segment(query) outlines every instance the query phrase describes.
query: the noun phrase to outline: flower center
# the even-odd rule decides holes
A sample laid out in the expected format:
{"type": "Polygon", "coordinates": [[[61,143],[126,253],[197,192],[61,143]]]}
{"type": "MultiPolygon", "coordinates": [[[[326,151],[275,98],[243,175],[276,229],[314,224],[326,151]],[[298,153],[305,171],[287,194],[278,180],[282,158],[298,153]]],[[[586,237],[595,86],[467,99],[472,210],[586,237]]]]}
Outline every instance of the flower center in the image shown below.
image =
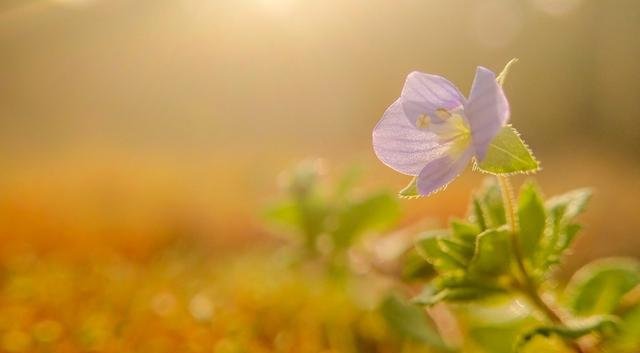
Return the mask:
{"type": "Polygon", "coordinates": [[[438,108],[434,113],[436,117],[432,117],[427,114],[421,114],[417,120],[417,127],[424,130],[431,132],[437,135],[440,143],[449,145],[449,153],[453,156],[458,156],[467,149],[471,141],[471,130],[467,121],[461,108],[452,111],[442,108],[438,108]]]}

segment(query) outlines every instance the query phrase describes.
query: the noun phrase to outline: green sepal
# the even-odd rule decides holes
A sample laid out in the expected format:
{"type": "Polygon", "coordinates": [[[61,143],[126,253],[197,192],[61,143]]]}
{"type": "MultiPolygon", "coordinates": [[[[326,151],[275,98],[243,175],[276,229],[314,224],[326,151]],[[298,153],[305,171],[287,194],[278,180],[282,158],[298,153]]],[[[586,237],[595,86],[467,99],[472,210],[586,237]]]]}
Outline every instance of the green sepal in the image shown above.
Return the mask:
{"type": "Polygon", "coordinates": [[[513,58],[508,62],[498,76],[497,76],[496,80],[500,86],[503,86],[506,77],[510,71],[513,64],[517,63],[520,60],[517,58],[513,58]]]}
{"type": "MultiPolygon", "coordinates": [[[[483,161],[475,161],[474,168],[483,172],[496,175],[503,174],[509,175],[514,174],[528,174],[540,170],[539,163],[534,156],[531,150],[522,139],[517,130],[509,125],[502,128],[490,143],[483,161]]],[[[519,59],[513,57],[505,66],[496,79],[499,85],[502,86],[511,68],[519,59]]]]}
{"type": "Polygon", "coordinates": [[[421,197],[424,196],[420,194],[417,188],[417,177],[413,177],[409,184],[404,188],[398,192],[398,196],[401,198],[408,199],[412,199],[421,197]]]}
{"type": "Polygon", "coordinates": [[[483,161],[475,161],[474,168],[487,173],[495,175],[530,174],[540,169],[539,163],[528,146],[524,143],[516,129],[509,125],[502,128],[490,143],[483,161]]]}

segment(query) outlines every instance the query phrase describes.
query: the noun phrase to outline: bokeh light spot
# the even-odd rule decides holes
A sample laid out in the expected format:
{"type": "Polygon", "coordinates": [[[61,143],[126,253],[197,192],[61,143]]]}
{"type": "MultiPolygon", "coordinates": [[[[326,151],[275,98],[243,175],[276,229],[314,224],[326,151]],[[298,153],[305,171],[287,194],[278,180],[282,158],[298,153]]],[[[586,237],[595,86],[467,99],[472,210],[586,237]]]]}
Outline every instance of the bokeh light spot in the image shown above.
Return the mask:
{"type": "Polygon", "coordinates": [[[213,314],[214,309],[213,304],[210,299],[206,295],[202,293],[197,293],[192,299],[189,304],[189,311],[194,318],[198,321],[206,321],[210,320],[213,314]]]}

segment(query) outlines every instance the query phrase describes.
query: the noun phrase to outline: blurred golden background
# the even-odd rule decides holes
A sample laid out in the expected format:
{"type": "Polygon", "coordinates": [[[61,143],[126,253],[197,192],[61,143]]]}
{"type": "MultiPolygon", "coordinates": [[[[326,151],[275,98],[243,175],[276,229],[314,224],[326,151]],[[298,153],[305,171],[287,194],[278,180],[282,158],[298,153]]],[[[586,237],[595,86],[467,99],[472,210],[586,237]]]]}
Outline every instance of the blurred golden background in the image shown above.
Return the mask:
{"type": "MultiPolygon", "coordinates": [[[[264,205],[276,193],[278,173],[304,157],[322,157],[332,174],[354,163],[366,170],[365,185],[399,190],[407,180],[377,161],[370,146],[371,130],[385,109],[398,96],[407,72],[417,70],[444,75],[467,92],[477,64],[499,71],[512,56],[520,58],[505,87],[512,107],[512,121],[541,160],[544,170],[535,177],[549,195],[580,186],[593,186],[596,194],[585,219],[586,229],[568,266],[571,271],[588,260],[609,254],[640,256],[638,202],[640,195],[640,2],[633,0],[604,1],[586,0],[351,0],[0,0],[0,248],[3,264],[54,258],[58,261],[87,261],[115,256],[133,262],[153,261],[160,250],[186,243],[231,258],[273,242],[260,217],[264,205]]],[[[463,215],[470,190],[480,184],[482,176],[468,171],[444,193],[431,198],[402,202],[405,213],[402,226],[427,217],[442,222],[451,215],[463,215]]]]}

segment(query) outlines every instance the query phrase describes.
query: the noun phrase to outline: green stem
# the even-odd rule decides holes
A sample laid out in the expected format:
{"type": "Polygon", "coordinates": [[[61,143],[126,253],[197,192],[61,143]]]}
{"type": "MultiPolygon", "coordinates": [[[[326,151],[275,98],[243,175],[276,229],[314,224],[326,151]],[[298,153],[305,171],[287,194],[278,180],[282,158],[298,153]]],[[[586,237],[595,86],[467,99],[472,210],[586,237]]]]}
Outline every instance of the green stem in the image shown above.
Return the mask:
{"type": "MultiPolygon", "coordinates": [[[[522,249],[518,235],[518,221],[513,188],[509,179],[507,176],[499,175],[497,177],[500,187],[505,209],[505,213],[515,260],[519,272],[518,287],[541,312],[553,323],[564,325],[564,321],[561,316],[548,305],[539,294],[538,288],[532,277],[529,273],[523,259],[522,249]]],[[[584,353],[583,349],[575,342],[571,341],[570,345],[577,353],[584,353]]]]}

